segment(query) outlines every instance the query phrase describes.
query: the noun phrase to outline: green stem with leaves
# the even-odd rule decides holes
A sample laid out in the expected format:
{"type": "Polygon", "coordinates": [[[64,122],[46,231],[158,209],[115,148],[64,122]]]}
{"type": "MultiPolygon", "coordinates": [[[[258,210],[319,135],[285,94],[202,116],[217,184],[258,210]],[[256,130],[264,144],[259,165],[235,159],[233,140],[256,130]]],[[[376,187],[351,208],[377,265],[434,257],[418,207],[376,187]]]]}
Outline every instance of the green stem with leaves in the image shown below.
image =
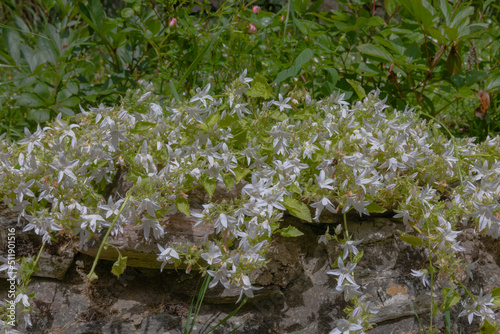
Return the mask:
{"type": "Polygon", "coordinates": [[[128,191],[127,196],[120,209],[109,228],[102,242],[101,243],[95,258],[90,272],[87,276],[89,280],[90,281],[94,281],[92,280],[97,279],[97,275],[94,272],[100,257],[102,250],[106,244],[110,234],[113,229],[115,225],[115,224],[121,215],[123,211],[127,205],[132,196],[132,192],[135,186],[128,191]]]}

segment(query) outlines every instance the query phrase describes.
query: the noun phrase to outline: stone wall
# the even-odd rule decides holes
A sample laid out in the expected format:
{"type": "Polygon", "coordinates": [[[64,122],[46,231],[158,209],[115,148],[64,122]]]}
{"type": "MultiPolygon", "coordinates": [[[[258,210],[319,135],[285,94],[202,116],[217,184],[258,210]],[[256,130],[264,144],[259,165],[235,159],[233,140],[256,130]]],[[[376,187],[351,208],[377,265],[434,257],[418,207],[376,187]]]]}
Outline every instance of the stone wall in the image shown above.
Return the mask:
{"type": "MultiPolygon", "coordinates": [[[[44,252],[40,262],[41,271],[35,274],[30,286],[36,295],[32,302],[36,311],[32,316],[33,325],[25,333],[69,333],[73,334],[94,333],[181,333],[191,301],[201,283],[200,274],[193,271],[187,275],[182,268],[165,270],[161,273],[155,260],[157,251],[156,243],[145,244],[130,228],[121,236],[112,240],[124,256],[130,256],[128,267],[119,279],[111,274],[112,261],[100,260],[97,270],[98,280],[88,284],[86,276],[90,270],[97,245],[89,245],[88,250],[82,250],[78,241],[62,237],[44,252]]],[[[344,315],[343,310],[348,305],[336,289],[336,278],[325,273],[339,255],[340,247],[332,241],[327,245],[317,242],[328,226],[332,231],[341,218],[332,215],[320,224],[305,224],[292,217],[285,217],[283,224],[296,226],[304,235],[297,238],[276,237],[272,240],[266,269],[254,274],[253,281],[262,288],[238,313],[212,333],[227,333],[236,328],[235,333],[328,333],[344,315]]],[[[390,215],[361,219],[355,216],[349,217],[348,227],[355,240],[364,239],[358,248],[365,253],[355,272],[356,281],[379,312],[372,319],[376,326],[368,333],[417,333],[421,330],[415,312],[424,323],[429,323],[430,289],[422,286],[420,280],[410,275],[412,269],[425,267],[427,259],[425,249],[406,244],[397,237],[397,230],[405,230],[404,224],[391,220],[390,215]]],[[[467,248],[466,258],[470,261],[478,260],[473,282],[468,283],[473,292],[490,291],[500,281],[500,241],[485,237],[473,240],[473,231],[467,228],[461,236],[462,245],[467,248]]],[[[234,309],[238,295],[217,287],[208,291],[194,333],[205,333],[234,309]]],[[[165,218],[166,242],[198,244],[206,233],[210,233],[210,227],[193,228],[193,222],[179,213],[165,218]]],[[[17,232],[17,249],[20,255],[35,254],[40,245],[39,236],[17,232]]],[[[3,208],[0,220],[0,251],[5,252],[6,229],[10,227],[22,231],[22,223],[18,223],[15,215],[3,208]]],[[[465,318],[457,318],[461,308],[459,304],[452,309],[453,332],[477,333],[478,318],[470,326],[465,318]]],[[[7,281],[3,278],[0,282],[0,299],[6,298],[7,281]]],[[[102,257],[115,261],[114,253],[110,251],[102,257]]],[[[436,287],[446,286],[446,280],[437,279],[436,287]]],[[[434,322],[443,327],[443,322],[438,316],[434,322]]]]}

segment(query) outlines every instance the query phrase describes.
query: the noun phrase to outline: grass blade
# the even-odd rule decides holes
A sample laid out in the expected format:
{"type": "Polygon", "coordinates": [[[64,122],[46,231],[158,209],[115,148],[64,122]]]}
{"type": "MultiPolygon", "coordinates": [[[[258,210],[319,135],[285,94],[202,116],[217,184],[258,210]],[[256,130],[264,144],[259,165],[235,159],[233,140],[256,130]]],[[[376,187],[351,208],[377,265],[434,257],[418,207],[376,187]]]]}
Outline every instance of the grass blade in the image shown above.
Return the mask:
{"type": "Polygon", "coordinates": [[[169,85],[171,89],[172,94],[173,94],[177,102],[181,101],[180,97],[174,84],[173,81],[169,81],[169,85]]]}
{"type": "Polygon", "coordinates": [[[425,334],[427,334],[427,330],[426,332],[425,327],[421,321],[418,315],[413,306],[412,304],[411,306],[413,311],[424,333],[425,334]]]}
{"type": "MultiPolygon", "coordinates": [[[[238,312],[245,303],[247,302],[248,298],[249,297],[245,297],[245,298],[238,307],[229,314],[215,326],[208,331],[207,334],[211,332],[224,323],[238,312]]],[[[241,325],[240,326],[233,330],[232,332],[240,327],[241,325]]]]}
{"type": "Polygon", "coordinates": [[[210,275],[206,275],[196,301],[195,310],[194,308],[194,313],[191,313],[194,300],[194,297],[193,299],[188,316],[184,333],[191,334],[194,328],[194,324],[196,323],[196,319],[198,315],[202,305],[206,291],[207,291],[210,281],[211,277],[210,275]],[[191,314],[193,314],[193,316],[191,320],[191,318],[191,314]]]}
{"type": "Polygon", "coordinates": [[[215,42],[221,34],[229,25],[232,21],[233,20],[231,20],[222,27],[213,37],[209,43],[198,55],[191,65],[188,68],[177,84],[177,88],[179,88],[179,86],[183,84],[186,79],[191,73],[203,57],[211,48],[215,42]]]}

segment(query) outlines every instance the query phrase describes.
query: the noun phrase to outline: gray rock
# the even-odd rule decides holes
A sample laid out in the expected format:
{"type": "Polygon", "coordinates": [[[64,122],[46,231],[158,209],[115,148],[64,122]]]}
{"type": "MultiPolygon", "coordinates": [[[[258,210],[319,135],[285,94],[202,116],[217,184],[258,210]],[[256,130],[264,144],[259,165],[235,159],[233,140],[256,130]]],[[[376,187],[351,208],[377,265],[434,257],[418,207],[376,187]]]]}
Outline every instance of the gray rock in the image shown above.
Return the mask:
{"type": "MultiPolygon", "coordinates": [[[[120,279],[109,273],[116,254],[105,251],[96,271],[99,279],[89,284],[86,277],[93,262],[91,248],[76,255],[65,254],[72,251],[74,243],[57,243],[60,258],[64,258],[64,266],[51,265],[61,274],[51,276],[63,279],[33,278],[29,289],[37,294],[32,301],[34,310],[32,317],[33,326],[26,333],[164,333],[179,334],[183,332],[191,301],[197,294],[196,286],[201,286],[202,278],[199,273],[166,268],[162,274],[158,271],[156,242],[146,243],[130,227],[122,237],[110,240],[125,256],[129,256],[129,265],[120,279]]],[[[305,333],[329,333],[338,319],[345,317],[344,309],[349,305],[335,288],[337,283],[335,277],[325,274],[342,250],[333,240],[326,246],[317,242],[326,229],[326,224],[305,224],[292,217],[285,217],[282,225],[293,225],[305,234],[297,238],[275,237],[271,243],[268,266],[251,275],[254,285],[263,289],[255,291],[255,298],[249,299],[237,314],[215,329],[213,333],[290,333],[298,331],[305,333]]],[[[400,239],[396,230],[408,232],[403,224],[384,217],[360,219],[350,215],[347,228],[356,240],[364,240],[356,247],[365,254],[355,270],[355,277],[368,299],[379,312],[371,319],[376,325],[367,333],[407,333],[420,331],[420,325],[416,319],[416,313],[425,326],[430,322],[430,289],[424,287],[419,279],[411,276],[411,270],[425,267],[429,263],[425,247],[416,247],[407,244],[400,239]]],[[[478,261],[473,281],[467,282],[473,293],[478,293],[481,288],[488,291],[497,286],[500,275],[500,241],[484,237],[476,238],[471,229],[465,229],[460,238],[467,251],[464,255],[468,261],[478,261]]],[[[208,290],[193,332],[204,333],[215,326],[237,307],[236,301],[239,297],[238,291],[226,291],[220,286],[208,290]]],[[[164,224],[167,234],[162,242],[177,245],[200,245],[205,235],[214,230],[209,226],[195,229],[193,219],[175,213],[165,219],[164,224]]],[[[460,304],[452,308],[452,332],[476,333],[480,324],[477,318],[470,326],[466,319],[459,318],[460,304]]],[[[433,297],[440,302],[440,289],[448,284],[446,280],[436,278],[435,283],[438,293],[433,297]]],[[[58,256],[52,247],[42,257],[43,261],[52,261],[58,256]]],[[[432,321],[439,329],[444,327],[443,317],[437,316],[432,321]]],[[[0,299],[5,298],[6,280],[0,282],[0,299]]],[[[194,206],[206,199],[192,195],[190,199],[194,206]]],[[[20,235],[18,240],[26,240],[37,246],[31,239],[20,235]]],[[[338,223],[338,217],[330,217],[329,224],[338,223]]],[[[6,219],[12,224],[17,225],[16,219],[6,219]]]]}

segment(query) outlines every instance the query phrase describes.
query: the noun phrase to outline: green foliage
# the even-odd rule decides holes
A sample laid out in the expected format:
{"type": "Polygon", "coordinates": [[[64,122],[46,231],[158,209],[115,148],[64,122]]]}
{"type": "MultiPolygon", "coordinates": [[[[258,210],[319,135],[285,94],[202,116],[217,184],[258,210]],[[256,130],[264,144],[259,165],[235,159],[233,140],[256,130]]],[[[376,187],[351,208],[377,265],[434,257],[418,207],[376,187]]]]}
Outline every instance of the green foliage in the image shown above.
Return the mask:
{"type": "Polygon", "coordinates": [[[112,267],[111,272],[118,277],[123,273],[127,266],[127,256],[123,257],[119,251],[117,249],[118,254],[118,258],[116,262],[114,262],[112,267]]]}
{"type": "Polygon", "coordinates": [[[276,232],[281,234],[282,236],[287,237],[297,237],[303,235],[303,233],[299,230],[296,228],[292,226],[288,226],[288,227],[277,230],[276,232]]]}
{"type": "Polygon", "coordinates": [[[260,75],[257,75],[253,80],[251,86],[251,87],[247,92],[248,96],[256,98],[261,98],[268,99],[272,97],[273,95],[271,88],[271,86],[267,83],[266,78],[260,75]]]}
{"type": "Polygon", "coordinates": [[[179,100],[178,91],[211,83],[214,89],[223,89],[226,79],[247,68],[251,76],[260,75],[248,96],[267,98],[275,94],[266,83],[285,84],[285,89],[292,91],[306,87],[316,99],[338,91],[349,94],[354,89],[357,98],[362,98],[366,92],[378,88],[393,108],[403,109],[407,105],[418,105],[427,114],[440,116],[451,128],[454,134],[476,136],[484,139],[487,134],[500,133],[497,93],[500,89],[499,43],[500,29],[498,22],[500,7],[495,1],[464,1],[456,5],[446,0],[424,1],[384,0],[385,15],[378,14],[370,1],[345,1],[345,6],[333,12],[318,12],[321,1],[291,1],[281,8],[269,5],[255,14],[246,2],[224,2],[217,9],[205,2],[197,13],[191,11],[194,1],[171,2],[136,0],[126,1],[120,9],[97,0],[50,0],[17,6],[6,3],[0,6],[0,11],[6,18],[0,38],[0,65],[2,69],[0,91],[1,132],[7,132],[8,136],[21,136],[23,127],[34,130],[37,122],[45,122],[60,113],[70,116],[90,103],[115,103],[126,90],[153,83],[161,95],[179,100]],[[474,111],[479,105],[476,94],[480,89],[488,91],[492,99],[488,114],[484,120],[474,117],[474,111]]]}
{"type": "MultiPolygon", "coordinates": [[[[284,207],[288,210],[291,215],[306,221],[308,222],[312,222],[311,215],[309,209],[306,204],[295,199],[290,197],[285,197],[283,201],[283,203],[284,207]]],[[[291,231],[286,231],[289,232],[291,231]]]]}
{"type": "MultiPolygon", "coordinates": [[[[481,210],[497,204],[492,197],[471,199],[469,195],[474,191],[462,185],[454,191],[466,201],[446,207],[434,198],[435,191],[449,192],[446,185],[454,181],[477,182],[480,171],[496,168],[498,139],[490,139],[472,149],[471,143],[454,137],[475,136],[483,140],[500,132],[499,93],[500,89],[500,5],[493,1],[385,0],[382,15],[371,1],[344,1],[337,11],[319,12],[321,1],[293,0],[252,12],[249,3],[228,1],[215,8],[205,1],[198,12],[191,11],[195,1],[127,0],[120,9],[97,0],[51,0],[25,3],[9,0],[0,4],[0,16],[6,19],[0,25],[0,133],[8,133],[2,140],[3,159],[17,158],[0,166],[16,177],[5,178],[1,195],[14,208],[13,199],[28,207],[31,214],[48,214],[48,200],[26,202],[13,189],[46,173],[53,184],[71,183],[73,161],[91,159],[77,170],[87,173],[70,187],[74,191],[65,195],[63,186],[53,190],[66,205],[76,197],[98,213],[107,198],[101,198],[105,186],[116,169],[128,166],[127,180],[133,180],[138,187],[133,200],[144,203],[154,193],[164,213],[174,208],[189,216],[191,212],[186,194],[195,187],[202,187],[212,198],[219,180],[230,190],[241,181],[252,182],[260,167],[299,160],[307,167],[292,167],[300,178],[290,178],[290,170],[270,179],[284,189],[268,198],[269,221],[255,214],[260,223],[257,238],[253,230],[251,248],[264,254],[266,238],[275,232],[287,237],[299,237],[302,232],[290,226],[277,230],[280,209],[306,222],[318,221],[322,210],[348,212],[354,208],[360,214],[381,213],[398,206],[398,217],[414,229],[416,235],[400,232],[398,238],[414,246],[429,246],[429,270],[416,273],[433,277],[438,272],[451,275],[462,267],[444,236],[446,226],[465,211],[477,220],[481,210]],[[381,132],[355,129],[382,110],[371,92],[377,90],[393,110],[416,105],[415,116],[438,121],[431,127],[406,113],[388,113],[371,125],[381,132]],[[373,178],[383,175],[393,183],[366,191],[371,181],[344,159],[364,153],[369,142],[371,167],[362,167],[373,178]],[[397,130],[383,122],[399,120],[402,124],[415,124],[420,141],[404,133],[404,144],[397,138],[386,141],[387,134],[397,130]],[[164,179],[165,174],[156,175],[155,159],[163,167],[173,161],[177,161],[175,178],[164,179]],[[103,140],[107,143],[95,147],[106,152],[107,159],[86,147],[95,140],[103,140]],[[430,135],[433,152],[413,154],[430,135]],[[175,154],[191,144],[197,150],[180,159],[175,154]],[[154,192],[156,177],[174,184],[154,192]],[[24,158],[37,150],[45,151],[28,165],[24,158]],[[353,107],[336,116],[337,108],[360,99],[353,107]],[[196,87],[211,87],[222,94],[211,96],[196,87]],[[23,127],[26,137],[9,152],[11,140],[23,137],[23,127]],[[489,102],[478,101],[477,93],[486,90],[489,102]],[[194,137],[212,139],[214,146],[194,141],[194,137]],[[480,105],[488,110],[482,120],[475,113],[480,105]],[[438,124],[445,125],[448,142],[437,129],[438,124]],[[116,115],[126,110],[136,116],[124,119],[116,115]],[[18,178],[33,166],[43,170],[18,178]],[[53,128],[37,129],[37,124],[49,121],[53,128]],[[300,150],[284,158],[290,144],[300,150]],[[74,153],[78,136],[78,144],[89,152],[74,153]],[[68,125],[71,121],[80,122],[81,130],[68,125]],[[121,105],[116,109],[104,107],[101,103],[121,105]],[[316,208],[316,217],[312,218],[309,206],[316,208]],[[158,120],[168,114],[169,124],[158,120]],[[408,165],[397,167],[409,156],[408,165]],[[214,159],[209,150],[220,151],[214,159]],[[52,176],[56,168],[61,168],[57,177],[52,176]],[[75,114],[98,104],[88,112],[75,114]],[[324,98],[323,104],[310,102],[324,98]],[[399,159],[395,165],[386,159],[399,159]],[[159,97],[151,95],[152,86],[159,97]],[[122,155],[114,157],[117,147],[122,155]],[[342,123],[350,117],[354,123],[342,123]],[[184,96],[195,95],[190,101],[184,96]]],[[[227,239],[235,210],[244,203],[238,201],[207,207],[202,214],[196,213],[199,222],[216,221],[225,237],[212,244],[210,254],[224,249],[224,261],[228,261],[236,234],[227,239]]],[[[190,269],[207,250],[160,248],[163,264],[184,262],[190,269]]],[[[336,259],[335,266],[353,269],[363,256],[353,245],[346,227],[342,240],[340,227],[333,238],[345,244],[345,257],[336,259]]],[[[450,310],[460,299],[455,276],[450,276],[454,288],[442,291],[446,326],[450,327],[450,310]]],[[[240,263],[233,281],[253,291],[246,274],[265,262],[262,257],[256,265],[240,263]]],[[[474,297],[462,286],[479,312],[485,310],[490,298],[494,306],[500,305],[497,288],[486,298],[474,297]]],[[[22,263],[26,278],[18,293],[24,293],[35,264],[22,263]]],[[[126,259],[120,255],[112,270],[118,277],[126,267],[126,259]]],[[[496,324],[481,314],[484,332],[495,332],[496,324]]],[[[151,224],[157,205],[144,204],[151,224]]],[[[106,246],[106,241],[121,212],[113,220],[99,251],[106,246]]],[[[369,328],[369,311],[362,316],[363,329],[369,328]]],[[[37,178],[36,192],[39,197],[44,183],[37,178]]],[[[59,224],[68,232],[74,229],[63,219],[59,224]]],[[[99,254],[88,277],[98,279],[94,272],[99,254]]],[[[484,175],[483,182],[494,182],[492,174],[484,175]]],[[[439,304],[431,302],[432,313],[439,312],[439,304]]],[[[355,298],[355,305],[364,305],[362,299],[355,298]]],[[[207,275],[202,294],[210,282],[207,275]]],[[[479,223],[478,231],[488,231],[479,223]]]]}
{"type": "Polygon", "coordinates": [[[190,207],[188,202],[187,199],[181,196],[180,196],[176,198],[175,203],[177,209],[184,214],[189,217],[190,215],[190,207]]]}
{"type": "Polygon", "coordinates": [[[399,231],[399,238],[403,241],[411,245],[416,246],[422,246],[422,239],[419,237],[408,234],[401,231],[399,231]]]}
{"type": "MultiPolygon", "coordinates": [[[[337,225],[334,237],[322,236],[320,242],[336,241],[340,243],[341,253],[332,259],[338,269],[328,270],[326,274],[336,275],[345,299],[352,301],[353,307],[347,307],[348,323],[359,329],[368,329],[373,311],[355,283],[357,264],[361,265],[364,254],[360,240],[353,240],[347,226],[347,214],[351,211],[360,215],[393,210],[414,233],[400,233],[401,239],[415,246],[428,248],[429,263],[426,269],[412,270],[412,274],[434,290],[434,277],[448,277],[454,292],[444,291],[444,313],[456,306],[457,294],[471,296],[464,314],[470,322],[478,316],[486,327],[499,291],[487,292],[474,296],[454,274],[464,272],[463,247],[457,239],[459,223],[466,219],[478,232],[497,237],[497,215],[500,209],[494,185],[498,183],[500,135],[478,144],[466,139],[448,139],[439,131],[437,123],[423,121],[412,111],[391,111],[376,91],[369,92],[362,101],[350,104],[344,100],[344,94],[335,94],[319,101],[311,98],[308,89],[295,90],[292,96],[255,103],[260,97],[249,96],[251,78],[244,71],[219,95],[210,95],[210,85],[197,89],[189,97],[161,106],[157,95],[149,91],[129,91],[118,106],[90,108],[70,118],[59,116],[46,127],[40,128],[18,141],[0,137],[0,197],[3,203],[26,219],[25,231],[34,230],[46,243],[57,233],[69,234],[84,241],[107,229],[88,275],[89,280],[99,279],[94,270],[111,233],[119,233],[126,223],[140,231],[146,242],[156,238],[162,270],[168,264],[175,268],[182,264],[189,271],[194,269],[213,277],[210,287],[222,284],[226,289],[235,288],[250,299],[259,288],[252,286],[251,273],[267,264],[265,256],[274,232],[286,237],[301,237],[300,227],[280,226],[285,213],[306,222],[322,222],[321,213],[343,214],[345,226],[337,225]],[[176,210],[196,218],[195,225],[213,229],[213,237],[196,246],[191,244],[163,245],[165,217],[176,210]],[[124,198],[104,195],[104,191],[124,170],[133,184],[124,198]],[[210,199],[201,207],[191,208],[188,199],[195,190],[205,192],[210,199]],[[237,196],[214,196],[217,185],[231,189],[239,182],[237,196]],[[455,200],[443,201],[438,192],[449,194],[455,200]],[[452,189],[446,186],[458,181],[459,185],[452,189]]],[[[112,273],[119,276],[126,267],[126,259],[119,254],[112,273]]],[[[438,302],[431,301],[432,315],[440,311],[438,302]]],[[[30,276],[35,266],[25,266],[26,276],[30,276]]],[[[202,305],[197,303],[195,315],[202,305]]]]}

